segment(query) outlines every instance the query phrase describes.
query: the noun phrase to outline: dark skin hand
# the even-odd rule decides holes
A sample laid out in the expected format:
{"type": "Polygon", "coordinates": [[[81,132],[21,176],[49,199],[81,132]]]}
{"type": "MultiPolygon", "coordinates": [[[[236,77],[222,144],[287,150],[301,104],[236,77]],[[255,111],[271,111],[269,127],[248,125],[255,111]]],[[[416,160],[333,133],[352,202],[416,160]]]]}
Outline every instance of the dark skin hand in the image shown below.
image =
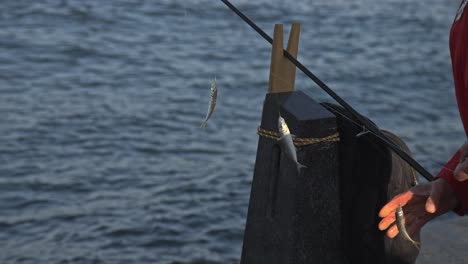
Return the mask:
{"type": "Polygon", "coordinates": [[[379,215],[382,219],[378,226],[380,230],[387,230],[387,236],[390,238],[394,238],[399,232],[397,227],[395,224],[395,212],[399,204],[402,206],[405,214],[405,224],[409,235],[412,236],[417,232],[428,222],[436,217],[455,209],[458,204],[455,194],[449,184],[444,179],[438,179],[434,181],[413,187],[410,190],[395,197],[380,210],[379,215]]]}
{"type": "MultiPolygon", "coordinates": [[[[378,226],[380,230],[387,230],[387,237],[394,238],[399,232],[395,224],[395,211],[399,204],[402,206],[405,216],[405,224],[409,235],[411,236],[417,232],[428,222],[436,217],[446,213],[456,208],[459,203],[450,185],[443,179],[438,179],[434,181],[413,187],[410,190],[395,197],[382,208],[378,215],[382,218],[378,226]]],[[[466,143],[459,149],[460,157],[459,163],[454,172],[454,177],[460,181],[464,181],[468,179],[468,143],[466,143]]]]}
{"type": "Polygon", "coordinates": [[[456,168],[454,173],[454,177],[459,181],[464,181],[468,179],[468,143],[465,143],[461,148],[459,151],[460,153],[460,159],[459,163],[456,168]]]}

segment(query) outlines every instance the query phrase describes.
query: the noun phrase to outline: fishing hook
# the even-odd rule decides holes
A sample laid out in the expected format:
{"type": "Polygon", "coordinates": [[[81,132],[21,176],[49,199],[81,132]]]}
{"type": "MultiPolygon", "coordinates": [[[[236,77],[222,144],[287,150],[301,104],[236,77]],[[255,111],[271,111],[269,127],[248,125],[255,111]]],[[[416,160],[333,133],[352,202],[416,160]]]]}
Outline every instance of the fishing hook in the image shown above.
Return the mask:
{"type": "MultiPolygon", "coordinates": [[[[418,172],[429,181],[433,181],[434,177],[423,167],[409,155],[398,147],[393,141],[384,135],[382,133],[379,128],[361,115],[344,100],[340,97],[329,87],[309,70],[293,56],[288,51],[284,50],[283,51],[284,56],[288,59],[298,68],[320,87],[324,91],[329,95],[346,110],[364,127],[373,134],[418,172]]],[[[266,40],[271,44],[273,43],[273,39],[245,15],[227,0],[220,0],[266,40]]]]}

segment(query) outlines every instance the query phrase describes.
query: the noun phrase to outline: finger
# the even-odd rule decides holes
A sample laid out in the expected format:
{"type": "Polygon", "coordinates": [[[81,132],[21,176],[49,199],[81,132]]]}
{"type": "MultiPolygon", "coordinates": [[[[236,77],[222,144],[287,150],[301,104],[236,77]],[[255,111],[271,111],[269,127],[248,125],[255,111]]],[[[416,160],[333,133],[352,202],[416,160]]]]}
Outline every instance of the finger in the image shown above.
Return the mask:
{"type": "Polygon", "coordinates": [[[468,180],[468,174],[465,172],[460,172],[455,178],[459,181],[461,182],[464,181],[468,180]]]}
{"type": "Polygon", "coordinates": [[[442,194],[443,189],[443,185],[439,182],[434,182],[432,185],[430,196],[428,198],[425,205],[425,208],[427,212],[432,214],[436,212],[439,206],[440,202],[440,198],[442,194]]]}
{"type": "Polygon", "coordinates": [[[395,214],[391,214],[381,220],[378,226],[379,230],[384,231],[382,230],[386,230],[389,226],[395,222],[395,214]]]}
{"type": "MultiPolygon", "coordinates": [[[[419,218],[419,216],[425,214],[425,211],[420,209],[421,205],[418,206],[420,207],[414,207],[418,210],[413,210],[409,209],[406,207],[404,207],[405,214],[404,219],[404,223],[408,224],[407,225],[411,224],[414,220],[419,218]]],[[[379,230],[383,231],[384,230],[394,223],[396,219],[395,215],[395,211],[394,211],[386,217],[381,220],[378,225],[379,230]]]]}
{"type": "Polygon", "coordinates": [[[426,213],[424,206],[430,193],[432,188],[431,187],[425,196],[421,196],[415,195],[414,196],[403,208],[405,215],[412,214],[426,213]]]}
{"type": "Polygon", "coordinates": [[[387,233],[386,231],[388,237],[392,239],[398,235],[399,231],[396,225],[395,224],[391,226],[387,231],[387,233]]]}
{"type": "Polygon", "coordinates": [[[430,194],[431,188],[432,183],[425,183],[427,184],[423,184],[417,185],[411,188],[410,190],[414,195],[415,196],[412,200],[415,198],[420,197],[424,197],[424,199],[430,194]]]}
{"type": "Polygon", "coordinates": [[[460,155],[460,162],[463,162],[465,160],[468,155],[468,143],[465,143],[460,149],[459,151],[460,155]]]}
{"type": "Polygon", "coordinates": [[[458,164],[454,172],[454,177],[459,181],[464,181],[468,179],[468,160],[466,160],[463,162],[458,164]]]}
{"type": "Polygon", "coordinates": [[[399,205],[403,206],[406,205],[409,200],[413,197],[413,193],[411,191],[407,191],[407,192],[401,194],[395,197],[389,202],[380,210],[379,215],[382,219],[383,218],[395,211],[398,206],[399,205]]]}

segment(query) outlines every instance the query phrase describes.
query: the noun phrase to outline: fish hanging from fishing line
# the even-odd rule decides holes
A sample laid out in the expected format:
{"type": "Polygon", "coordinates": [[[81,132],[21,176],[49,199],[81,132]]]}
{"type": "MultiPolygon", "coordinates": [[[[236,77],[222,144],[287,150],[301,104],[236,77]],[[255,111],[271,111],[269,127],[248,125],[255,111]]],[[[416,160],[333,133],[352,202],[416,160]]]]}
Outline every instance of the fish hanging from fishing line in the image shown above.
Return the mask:
{"type": "Polygon", "coordinates": [[[421,248],[419,247],[420,243],[412,239],[408,233],[405,226],[404,219],[404,213],[402,208],[399,204],[395,212],[395,214],[396,224],[399,231],[405,239],[409,241],[418,249],[421,248]]]}
{"type": "Polygon", "coordinates": [[[205,119],[201,125],[200,124],[200,128],[205,128],[208,121],[212,114],[213,114],[216,104],[218,92],[217,86],[216,77],[215,77],[212,83],[211,90],[211,97],[210,99],[208,111],[205,119]]]}
{"type": "MultiPolygon", "coordinates": [[[[348,111],[352,118],[355,119],[359,126],[363,126],[373,134],[385,145],[393,151],[428,181],[432,181],[435,179],[430,172],[423,167],[409,155],[401,149],[382,133],[376,124],[360,114],[327,85],[308,69],[291,54],[286,49],[283,53],[285,57],[330,96],[342,107],[347,111],[348,111]]],[[[243,20],[268,42],[273,45],[273,38],[271,37],[264,31],[253,21],[227,0],[221,0],[224,4],[243,20]]]]}
{"type": "Polygon", "coordinates": [[[307,168],[307,167],[298,162],[296,150],[293,141],[289,128],[286,123],[284,119],[281,115],[279,115],[278,122],[278,129],[280,134],[280,138],[278,140],[281,149],[286,155],[289,159],[295,162],[299,171],[303,168],[307,168]]]}

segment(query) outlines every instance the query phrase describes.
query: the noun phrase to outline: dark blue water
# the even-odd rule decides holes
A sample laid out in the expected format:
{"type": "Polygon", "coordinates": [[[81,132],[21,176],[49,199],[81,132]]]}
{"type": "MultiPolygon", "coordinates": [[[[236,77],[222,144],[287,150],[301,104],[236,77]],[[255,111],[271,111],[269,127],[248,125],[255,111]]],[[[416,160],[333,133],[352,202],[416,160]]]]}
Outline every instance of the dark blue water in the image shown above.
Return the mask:
{"type": "MultiPolygon", "coordinates": [[[[201,263],[234,263],[239,261],[257,142],[256,129],[260,121],[261,109],[269,74],[270,46],[218,1],[199,0],[117,1],[2,1],[0,14],[0,263],[201,263]],[[205,131],[198,128],[206,113],[211,80],[216,76],[219,87],[219,98],[216,110],[205,131]]],[[[354,106],[381,126],[389,129],[406,139],[417,159],[434,174],[465,139],[454,97],[447,36],[459,2],[454,0],[407,1],[403,0],[330,0],[324,1],[288,0],[232,1],[270,34],[275,23],[289,24],[296,19],[303,24],[299,59],[354,106]]],[[[297,88],[320,100],[330,100],[311,81],[298,73],[297,88]]]]}

